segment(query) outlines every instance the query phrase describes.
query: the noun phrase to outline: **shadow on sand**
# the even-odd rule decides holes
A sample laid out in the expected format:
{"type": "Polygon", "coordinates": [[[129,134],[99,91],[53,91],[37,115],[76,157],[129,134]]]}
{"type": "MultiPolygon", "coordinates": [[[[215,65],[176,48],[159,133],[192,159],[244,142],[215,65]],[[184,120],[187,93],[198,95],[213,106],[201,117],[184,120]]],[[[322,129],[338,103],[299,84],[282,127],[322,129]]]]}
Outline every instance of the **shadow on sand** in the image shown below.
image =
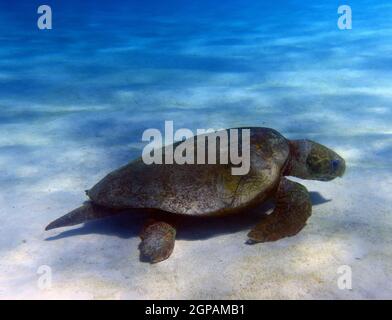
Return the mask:
{"type": "MultiPolygon", "coordinates": [[[[206,239],[220,235],[232,233],[250,229],[264,216],[274,207],[270,201],[264,204],[248,211],[233,215],[222,217],[198,217],[173,215],[167,219],[167,213],[165,219],[174,224],[177,228],[177,239],[189,241],[206,239]]],[[[79,228],[65,231],[55,236],[49,237],[45,240],[51,241],[73,236],[92,234],[101,234],[115,236],[122,238],[130,238],[138,236],[149,215],[143,212],[127,211],[127,212],[99,220],[91,221],[85,223],[79,228]]],[[[313,205],[317,205],[330,201],[317,192],[310,192],[313,205]]],[[[160,218],[154,215],[154,218],[160,218]]]]}

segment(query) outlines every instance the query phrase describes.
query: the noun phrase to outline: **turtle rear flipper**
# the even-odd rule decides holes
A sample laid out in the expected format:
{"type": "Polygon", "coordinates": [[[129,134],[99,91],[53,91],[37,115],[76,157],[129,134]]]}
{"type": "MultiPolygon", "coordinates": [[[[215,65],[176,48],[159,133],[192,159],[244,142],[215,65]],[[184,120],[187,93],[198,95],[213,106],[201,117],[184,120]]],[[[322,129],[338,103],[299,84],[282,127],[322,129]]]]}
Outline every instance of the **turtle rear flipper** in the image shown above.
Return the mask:
{"type": "Polygon", "coordinates": [[[49,230],[61,227],[71,226],[75,225],[91,220],[102,218],[116,214],[120,212],[120,210],[116,210],[96,205],[91,202],[85,202],[82,206],[77,208],[73,210],[67,214],[51,222],[45,229],[46,231],[49,230]]]}
{"type": "Polygon", "coordinates": [[[167,259],[171,254],[174,248],[176,233],[176,229],[171,224],[161,221],[151,220],[145,227],[142,231],[140,237],[142,240],[139,247],[141,255],[141,260],[146,262],[155,263],[160,262],[167,259]]]}

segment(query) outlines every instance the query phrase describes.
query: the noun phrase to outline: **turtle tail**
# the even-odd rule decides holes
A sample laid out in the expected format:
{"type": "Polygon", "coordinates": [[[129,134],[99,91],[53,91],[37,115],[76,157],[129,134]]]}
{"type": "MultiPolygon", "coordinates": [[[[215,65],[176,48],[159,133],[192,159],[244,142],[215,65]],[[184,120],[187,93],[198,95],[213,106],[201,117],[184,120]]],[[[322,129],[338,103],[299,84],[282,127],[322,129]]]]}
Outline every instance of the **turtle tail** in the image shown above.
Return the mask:
{"type": "Polygon", "coordinates": [[[86,221],[97,219],[113,215],[120,211],[102,207],[96,205],[91,202],[85,202],[82,206],[75,209],[63,216],[51,222],[50,224],[46,226],[45,231],[61,227],[71,226],[76,225],[82,223],[86,221]]]}

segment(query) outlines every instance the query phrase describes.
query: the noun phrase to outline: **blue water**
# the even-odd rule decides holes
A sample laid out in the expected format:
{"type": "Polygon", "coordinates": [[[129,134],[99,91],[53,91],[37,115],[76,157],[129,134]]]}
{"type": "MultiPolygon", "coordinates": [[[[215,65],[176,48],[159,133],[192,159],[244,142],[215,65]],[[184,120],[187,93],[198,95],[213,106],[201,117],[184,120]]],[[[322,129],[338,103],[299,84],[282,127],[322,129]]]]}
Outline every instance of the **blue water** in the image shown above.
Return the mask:
{"type": "MultiPolygon", "coordinates": [[[[60,150],[65,151],[86,146],[105,151],[105,158],[86,165],[95,169],[106,161],[120,163],[139,153],[128,145],[139,142],[144,129],[151,127],[163,128],[163,120],[174,120],[178,128],[214,128],[249,125],[274,127],[291,137],[310,137],[345,147],[359,139],[383,139],[390,134],[391,106],[390,98],[391,56],[391,6],[388,2],[352,1],[353,17],[353,30],[340,31],[336,26],[338,1],[276,1],[272,4],[257,4],[253,1],[177,1],[141,3],[121,1],[107,4],[89,0],[82,5],[72,1],[54,1],[51,5],[53,12],[53,30],[39,30],[36,26],[38,1],[26,1],[18,7],[4,2],[1,6],[0,93],[2,134],[8,137],[1,145],[1,155],[13,159],[34,164],[43,161],[54,170],[61,158],[43,160],[41,152],[60,150]]],[[[390,165],[389,148],[379,150],[377,155],[368,153],[368,161],[390,165]]]]}
{"type": "MultiPolygon", "coordinates": [[[[2,171],[0,178],[0,218],[8,232],[0,234],[0,247],[4,252],[17,246],[28,230],[40,228],[64,211],[72,208],[84,200],[83,191],[109,171],[140,155],[143,145],[140,138],[147,127],[163,129],[165,120],[173,120],[176,128],[218,128],[242,126],[265,126],[277,129],[289,138],[310,138],[336,149],[347,159],[349,176],[356,177],[344,187],[361,186],[355,199],[366,197],[367,188],[374,190],[380,180],[390,177],[392,161],[392,10],[391,1],[272,1],[145,1],[49,1],[53,11],[53,30],[37,29],[37,9],[41,1],[23,1],[11,2],[0,0],[0,161],[2,171]],[[337,26],[337,7],[342,4],[350,4],[353,11],[353,30],[339,30],[337,26]]],[[[391,205],[390,196],[377,193],[373,201],[384,211],[391,205]]],[[[356,202],[349,195],[339,194],[335,200],[348,203],[356,202]]],[[[392,184],[388,179],[382,190],[386,191],[392,184]]]]}

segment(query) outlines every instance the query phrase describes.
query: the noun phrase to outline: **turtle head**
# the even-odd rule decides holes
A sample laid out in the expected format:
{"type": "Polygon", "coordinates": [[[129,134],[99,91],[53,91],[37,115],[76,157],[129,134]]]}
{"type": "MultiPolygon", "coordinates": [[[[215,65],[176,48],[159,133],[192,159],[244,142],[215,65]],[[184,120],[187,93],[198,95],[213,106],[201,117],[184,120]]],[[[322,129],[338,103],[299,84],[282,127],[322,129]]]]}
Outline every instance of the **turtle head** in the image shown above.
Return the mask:
{"type": "Polygon", "coordinates": [[[337,177],[342,177],[345,171],[345,163],[344,159],[332,150],[320,144],[310,140],[290,140],[291,152],[291,159],[288,175],[296,176],[303,179],[307,179],[325,181],[329,181],[337,177]]]}

